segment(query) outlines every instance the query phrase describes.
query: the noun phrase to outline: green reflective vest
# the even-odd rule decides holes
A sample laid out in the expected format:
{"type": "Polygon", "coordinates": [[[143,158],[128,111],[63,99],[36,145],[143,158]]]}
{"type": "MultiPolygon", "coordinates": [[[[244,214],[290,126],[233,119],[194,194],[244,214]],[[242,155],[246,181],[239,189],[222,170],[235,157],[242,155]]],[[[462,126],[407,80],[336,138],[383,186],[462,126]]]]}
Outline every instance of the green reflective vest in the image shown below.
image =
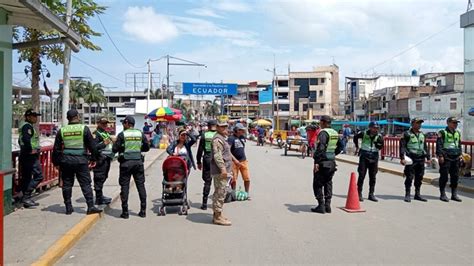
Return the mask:
{"type": "Polygon", "coordinates": [[[31,138],[31,144],[32,150],[36,150],[40,149],[39,135],[38,134],[34,127],[31,123],[25,121],[23,125],[21,127],[19,131],[19,143],[20,147],[24,147],[24,143],[22,139],[23,136],[22,129],[27,124],[31,126],[33,130],[33,135],[31,138]]]}
{"type": "Polygon", "coordinates": [[[205,151],[206,153],[210,153],[212,150],[212,142],[214,135],[215,137],[216,132],[214,131],[207,131],[204,136],[205,138],[205,151]]]}
{"type": "Polygon", "coordinates": [[[64,126],[61,130],[61,136],[64,144],[64,148],[63,153],[67,155],[85,155],[84,142],[84,133],[85,125],[81,124],[71,124],[64,126]]]}
{"type": "Polygon", "coordinates": [[[339,134],[334,129],[330,128],[326,128],[322,130],[328,133],[327,134],[329,135],[329,138],[326,150],[326,158],[330,160],[335,160],[335,151],[337,147],[337,143],[339,139],[339,134]]]}
{"type": "Polygon", "coordinates": [[[407,149],[409,153],[421,156],[426,154],[425,153],[424,145],[425,141],[425,137],[424,134],[420,132],[417,137],[416,133],[415,135],[410,129],[409,134],[410,138],[407,144],[407,149]]]}
{"type": "Polygon", "coordinates": [[[142,133],[140,130],[132,128],[133,129],[128,129],[123,132],[124,136],[124,151],[123,155],[124,159],[129,160],[141,160],[141,155],[142,137],[142,133]]]}
{"type": "Polygon", "coordinates": [[[447,154],[452,155],[460,155],[462,152],[459,146],[461,140],[461,136],[459,131],[457,130],[453,133],[447,130],[441,130],[444,136],[443,143],[443,149],[447,154]]]}
{"type": "MultiPolygon", "coordinates": [[[[101,150],[101,154],[102,154],[109,157],[114,157],[114,155],[112,151],[112,142],[110,142],[105,148],[101,150]]],[[[104,131],[96,131],[96,132],[98,135],[99,133],[103,140],[107,139],[111,139],[110,135],[108,132],[104,131]]]]}
{"type": "Polygon", "coordinates": [[[378,150],[375,146],[374,143],[378,141],[380,137],[381,136],[377,134],[373,140],[373,142],[371,136],[366,132],[364,132],[364,136],[363,136],[361,149],[368,152],[378,152],[378,150]]]}

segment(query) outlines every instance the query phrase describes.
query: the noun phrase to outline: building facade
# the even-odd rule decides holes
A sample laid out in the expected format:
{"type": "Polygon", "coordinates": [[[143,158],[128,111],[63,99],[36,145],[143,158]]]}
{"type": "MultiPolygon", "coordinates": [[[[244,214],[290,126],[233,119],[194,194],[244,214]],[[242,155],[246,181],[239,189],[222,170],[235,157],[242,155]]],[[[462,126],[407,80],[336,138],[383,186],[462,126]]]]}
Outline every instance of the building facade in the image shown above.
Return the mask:
{"type": "Polygon", "coordinates": [[[448,72],[446,73],[427,73],[420,76],[420,86],[437,86],[437,93],[454,92],[459,92],[464,91],[464,73],[460,72],[448,72]]]}
{"type": "Polygon", "coordinates": [[[470,10],[460,16],[460,25],[464,30],[464,76],[465,74],[464,83],[464,96],[463,103],[465,112],[463,113],[464,123],[463,139],[465,140],[474,141],[474,44],[474,10],[470,10]]]}

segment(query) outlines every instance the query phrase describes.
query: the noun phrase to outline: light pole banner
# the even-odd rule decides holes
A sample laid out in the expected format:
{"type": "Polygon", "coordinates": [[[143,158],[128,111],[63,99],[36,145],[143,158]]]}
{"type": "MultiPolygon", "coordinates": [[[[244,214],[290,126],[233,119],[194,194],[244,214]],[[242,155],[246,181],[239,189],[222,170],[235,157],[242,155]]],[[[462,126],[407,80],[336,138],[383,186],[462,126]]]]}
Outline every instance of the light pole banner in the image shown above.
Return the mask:
{"type": "Polygon", "coordinates": [[[235,95],[237,94],[237,90],[238,84],[215,83],[183,83],[183,94],[207,95],[235,95]]]}

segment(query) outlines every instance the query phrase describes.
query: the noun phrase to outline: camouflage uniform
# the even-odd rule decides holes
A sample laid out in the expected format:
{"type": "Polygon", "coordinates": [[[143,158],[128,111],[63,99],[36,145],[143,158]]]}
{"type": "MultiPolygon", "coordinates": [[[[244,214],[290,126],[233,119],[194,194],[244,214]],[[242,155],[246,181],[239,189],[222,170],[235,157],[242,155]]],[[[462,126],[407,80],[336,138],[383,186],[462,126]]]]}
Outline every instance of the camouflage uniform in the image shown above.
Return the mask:
{"type": "Polygon", "coordinates": [[[212,148],[211,174],[214,184],[213,204],[213,208],[214,212],[222,212],[225,196],[225,190],[227,183],[227,178],[221,178],[221,169],[226,169],[226,172],[230,175],[232,172],[232,156],[230,151],[230,147],[224,136],[218,133],[213,137],[212,148]]]}

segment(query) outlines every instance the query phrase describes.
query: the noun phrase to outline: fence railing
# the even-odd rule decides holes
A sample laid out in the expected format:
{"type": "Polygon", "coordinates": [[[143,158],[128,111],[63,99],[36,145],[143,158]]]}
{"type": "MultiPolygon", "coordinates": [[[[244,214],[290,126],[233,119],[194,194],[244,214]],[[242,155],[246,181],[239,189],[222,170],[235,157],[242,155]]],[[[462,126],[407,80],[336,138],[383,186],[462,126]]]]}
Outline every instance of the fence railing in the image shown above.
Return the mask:
{"type": "MultiPolygon", "coordinates": [[[[59,173],[54,167],[52,160],[52,156],[53,146],[46,146],[41,148],[39,156],[40,156],[40,162],[44,179],[38,186],[38,188],[42,188],[49,185],[56,184],[59,178],[59,173]]],[[[12,153],[12,167],[16,169],[16,171],[13,175],[13,192],[15,197],[17,192],[21,191],[20,185],[21,187],[22,180],[19,162],[20,156],[20,151],[16,151],[12,153]]]]}

